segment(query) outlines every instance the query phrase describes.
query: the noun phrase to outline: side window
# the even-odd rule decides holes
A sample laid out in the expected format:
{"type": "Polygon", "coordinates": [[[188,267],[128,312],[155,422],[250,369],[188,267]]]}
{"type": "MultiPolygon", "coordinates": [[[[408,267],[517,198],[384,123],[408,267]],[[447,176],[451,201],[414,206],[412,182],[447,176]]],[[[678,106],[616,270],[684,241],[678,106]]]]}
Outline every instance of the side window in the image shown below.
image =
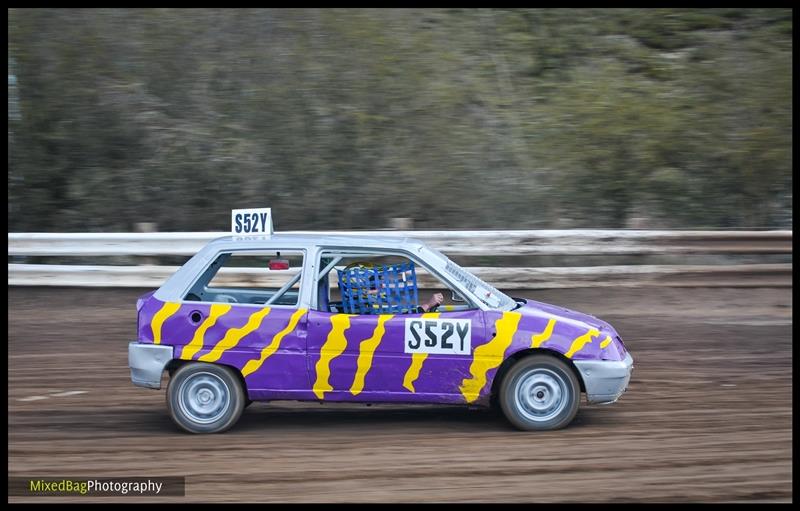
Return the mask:
{"type": "Polygon", "coordinates": [[[317,309],[326,312],[357,314],[399,314],[478,309],[474,305],[466,302],[443,281],[425,267],[404,255],[368,252],[359,253],[330,250],[322,253],[319,266],[321,270],[317,278],[317,309]],[[441,294],[442,302],[437,304],[436,294],[441,294]]]}
{"type": "Polygon", "coordinates": [[[296,306],[298,303],[304,256],[302,251],[282,250],[273,251],[235,251],[221,254],[198,279],[186,295],[183,300],[223,303],[239,303],[246,304],[296,306]]]}

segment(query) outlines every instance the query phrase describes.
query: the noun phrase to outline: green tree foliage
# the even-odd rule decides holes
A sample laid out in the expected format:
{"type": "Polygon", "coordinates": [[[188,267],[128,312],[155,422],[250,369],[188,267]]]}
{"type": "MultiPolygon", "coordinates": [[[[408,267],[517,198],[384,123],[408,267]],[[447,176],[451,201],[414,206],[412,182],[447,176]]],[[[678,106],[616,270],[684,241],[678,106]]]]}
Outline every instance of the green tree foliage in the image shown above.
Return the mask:
{"type": "Polygon", "coordinates": [[[412,217],[420,228],[476,228],[625,227],[639,221],[650,227],[791,227],[792,13],[790,9],[350,10],[10,9],[9,14],[9,89],[8,202],[10,231],[130,231],[134,222],[158,222],[160,230],[224,230],[230,208],[272,206],[278,229],[385,228],[390,217],[412,217]]]}

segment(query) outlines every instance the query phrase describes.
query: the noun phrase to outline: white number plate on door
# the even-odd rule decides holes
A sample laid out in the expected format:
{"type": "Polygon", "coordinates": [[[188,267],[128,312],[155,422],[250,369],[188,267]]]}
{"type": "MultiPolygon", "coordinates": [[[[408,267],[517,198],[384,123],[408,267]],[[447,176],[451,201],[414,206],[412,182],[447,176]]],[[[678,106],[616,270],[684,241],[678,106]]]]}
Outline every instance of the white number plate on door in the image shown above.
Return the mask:
{"type": "Polygon", "coordinates": [[[471,353],[471,319],[441,319],[407,318],[405,322],[405,353],[418,353],[468,355],[471,353]]]}

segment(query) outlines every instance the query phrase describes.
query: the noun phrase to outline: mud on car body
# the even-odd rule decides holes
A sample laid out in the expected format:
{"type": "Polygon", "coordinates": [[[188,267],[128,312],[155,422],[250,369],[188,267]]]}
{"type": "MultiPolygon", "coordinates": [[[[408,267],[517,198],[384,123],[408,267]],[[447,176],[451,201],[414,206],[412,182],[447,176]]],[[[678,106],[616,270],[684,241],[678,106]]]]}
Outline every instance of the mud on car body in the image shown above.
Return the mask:
{"type": "Polygon", "coordinates": [[[163,372],[168,372],[167,401],[170,414],[179,427],[194,433],[225,431],[237,421],[245,406],[253,401],[290,400],[377,403],[440,403],[500,407],[510,423],[521,430],[545,430],[563,428],[575,418],[583,392],[588,403],[613,403],[628,386],[633,361],[617,332],[607,323],[592,316],[532,300],[508,297],[422,242],[408,238],[278,234],[270,236],[244,237],[228,236],[211,241],[156,290],[138,299],[138,340],[129,344],[129,362],[133,384],[160,390],[163,372]],[[452,302],[421,313],[410,307],[396,307],[391,298],[417,300],[416,272],[438,282],[435,286],[452,291],[452,302]],[[361,272],[372,274],[372,293],[345,294],[347,261],[377,260],[378,264],[361,266],[361,272]],[[367,309],[357,309],[347,296],[376,297],[367,309]],[[403,283],[374,290],[378,280],[403,283]],[[275,269],[275,260],[291,262],[291,269],[275,269]],[[248,272],[232,260],[251,261],[248,272]],[[392,279],[388,270],[405,265],[392,279]]]}

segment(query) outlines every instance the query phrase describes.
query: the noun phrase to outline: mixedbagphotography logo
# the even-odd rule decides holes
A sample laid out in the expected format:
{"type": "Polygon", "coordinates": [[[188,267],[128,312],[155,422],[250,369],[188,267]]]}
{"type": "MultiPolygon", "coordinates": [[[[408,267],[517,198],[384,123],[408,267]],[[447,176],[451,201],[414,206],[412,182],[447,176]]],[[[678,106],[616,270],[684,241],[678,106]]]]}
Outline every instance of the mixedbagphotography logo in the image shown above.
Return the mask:
{"type": "Polygon", "coordinates": [[[98,496],[185,496],[185,477],[98,478],[84,477],[10,477],[8,481],[9,496],[85,496],[89,495],[98,496]]]}

